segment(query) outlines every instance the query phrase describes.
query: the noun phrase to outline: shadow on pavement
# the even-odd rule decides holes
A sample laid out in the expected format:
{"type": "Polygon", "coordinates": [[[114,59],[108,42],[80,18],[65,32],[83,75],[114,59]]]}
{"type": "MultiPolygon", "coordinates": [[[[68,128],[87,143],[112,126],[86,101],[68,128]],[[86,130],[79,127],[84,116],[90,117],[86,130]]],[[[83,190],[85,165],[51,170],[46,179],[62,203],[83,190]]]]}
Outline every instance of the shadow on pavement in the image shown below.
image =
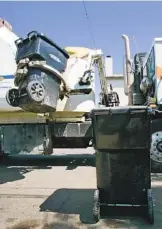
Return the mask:
{"type": "Polygon", "coordinates": [[[25,174],[34,170],[39,169],[50,169],[53,167],[46,166],[42,166],[28,167],[24,167],[16,166],[18,167],[6,166],[0,166],[0,184],[3,184],[8,182],[12,182],[18,180],[24,179],[25,178],[25,174]]]}
{"type": "MultiPolygon", "coordinates": [[[[162,209],[162,202],[161,197],[162,187],[153,187],[153,195],[155,207],[154,206],[155,221],[155,225],[150,225],[145,218],[145,216],[142,216],[140,211],[138,212],[132,209],[126,210],[123,208],[119,208],[112,211],[110,210],[108,211],[105,209],[102,210],[102,214],[104,216],[97,225],[94,220],[92,212],[93,202],[93,197],[94,189],[59,189],[54,192],[51,196],[49,196],[47,200],[40,205],[40,211],[47,212],[51,212],[58,213],[60,216],[65,213],[64,217],[71,217],[71,215],[79,215],[80,220],[82,225],[85,224],[89,224],[88,228],[93,228],[102,222],[102,226],[104,225],[111,228],[125,228],[142,229],[153,228],[160,229],[162,224],[161,213],[160,209],[162,209]]],[[[54,225],[48,228],[55,228],[54,225]]],[[[101,228],[100,226],[95,228],[101,228]]],[[[67,228],[69,227],[64,227],[67,228]]]]}
{"type": "Polygon", "coordinates": [[[76,214],[80,215],[80,218],[81,222],[89,223],[94,223],[93,220],[92,210],[93,204],[93,199],[94,189],[59,189],[52,194],[40,207],[40,211],[47,211],[60,213],[67,214],[76,214]]]}
{"type": "Polygon", "coordinates": [[[27,155],[7,156],[3,156],[3,159],[1,160],[0,167],[0,184],[7,183],[5,182],[10,182],[23,179],[25,178],[25,174],[32,171],[36,169],[49,169],[53,168],[50,166],[67,166],[66,170],[73,170],[77,168],[79,166],[90,166],[94,167],[95,165],[95,156],[92,154],[75,154],[71,155],[51,155],[47,156],[43,155],[27,155]]]}

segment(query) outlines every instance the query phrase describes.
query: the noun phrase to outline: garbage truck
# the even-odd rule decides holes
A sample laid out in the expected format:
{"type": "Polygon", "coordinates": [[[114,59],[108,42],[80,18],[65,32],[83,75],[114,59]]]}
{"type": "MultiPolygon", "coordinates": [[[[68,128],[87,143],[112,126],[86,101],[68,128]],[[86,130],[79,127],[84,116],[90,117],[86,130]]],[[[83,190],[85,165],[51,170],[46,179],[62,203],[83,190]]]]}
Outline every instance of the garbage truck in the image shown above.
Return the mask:
{"type": "MultiPolygon", "coordinates": [[[[0,31],[0,37],[1,59],[4,59],[3,72],[0,67],[1,80],[0,85],[0,153],[2,157],[5,154],[53,154],[53,148],[85,148],[89,146],[93,146],[96,154],[96,168],[97,188],[94,193],[93,215],[96,222],[99,221],[102,207],[133,207],[142,209],[149,222],[154,224],[153,204],[151,186],[150,145],[150,122],[154,120],[156,111],[150,108],[146,105],[137,104],[137,100],[141,99],[137,90],[135,95],[132,93],[133,83],[131,74],[127,79],[128,106],[120,107],[120,99],[117,93],[113,91],[113,86],[108,83],[106,79],[106,58],[101,49],[91,49],[83,47],[70,47],[62,48],[47,36],[37,31],[32,31],[27,34],[25,38],[14,36],[13,32],[5,26],[1,26],[0,31]],[[95,80],[98,76],[101,88],[100,106],[96,106],[96,95],[95,80]],[[131,103],[136,97],[136,104],[131,103]],[[5,39],[6,35],[9,39],[5,39]]],[[[126,67],[129,68],[127,56],[126,67]]],[[[130,75],[129,70],[126,75],[130,75]]]]}
{"type": "Polygon", "coordinates": [[[130,44],[129,37],[123,33],[122,38],[124,39],[125,47],[125,52],[123,64],[124,74],[124,92],[128,97],[128,104],[134,106],[144,105],[152,108],[155,114],[154,117],[151,121],[151,143],[150,150],[152,170],[156,171],[162,171],[162,115],[161,117],[162,111],[162,60],[162,38],[154,38],[154,39],[148,52],[140,52],[135,54],[133,58],[132,58],[130,50],[130,44]]]}

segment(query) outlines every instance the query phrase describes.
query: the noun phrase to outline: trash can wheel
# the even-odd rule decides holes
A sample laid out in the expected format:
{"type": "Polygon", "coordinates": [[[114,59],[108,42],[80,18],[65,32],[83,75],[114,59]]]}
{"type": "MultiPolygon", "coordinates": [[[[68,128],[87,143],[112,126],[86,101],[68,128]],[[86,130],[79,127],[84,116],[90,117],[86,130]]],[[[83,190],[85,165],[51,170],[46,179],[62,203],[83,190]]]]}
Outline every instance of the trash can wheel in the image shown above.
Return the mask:
{"type": "Polygon", "coordinates": [[[17,89],[13,88],[14,89],[9,89],[6,94],[6,100],[8,104],[14,107],[18,107],[19,103],[19,93],[17,89]]]}
{"type": "Polygon", "coordinates": [[[100,219],[100,203],[99,194],[99,190],[97,190],[99,189],[95,190],[94,195],[94,200],[93,211],[93,215],[96,222],[98,222],[100,219]]]}
{"type": "Polygon", "coordinates": [[[42,102],[43,98],[44,100],[45,94],[45,89],[43,85],[43,84],[38,81],[31,81],[28,85],[26,89],[29,96],[33,101],[38,102],[42,102]]]}
{"type": "Polygon", "coordinates": [[[154,208],[153,204],[152,191],[153,190],[149,189],[147,191],[147,205],[148,203],[147,210],[147,218],[150,224],[153,224],[154,222],[154,208]]]}

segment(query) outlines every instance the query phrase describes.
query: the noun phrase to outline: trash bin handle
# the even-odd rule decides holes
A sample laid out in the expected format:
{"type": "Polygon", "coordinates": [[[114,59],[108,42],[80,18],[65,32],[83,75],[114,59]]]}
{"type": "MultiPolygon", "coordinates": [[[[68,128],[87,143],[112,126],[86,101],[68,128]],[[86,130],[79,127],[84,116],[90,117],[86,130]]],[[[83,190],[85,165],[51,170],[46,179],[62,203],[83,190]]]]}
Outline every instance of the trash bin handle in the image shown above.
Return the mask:
{"type": "Polygon", "coordinates": [[[40,34],[36,31],[32,31],[28,33],[27,36],[29,40],[32,40],[33,38],[38,36],[40,34]]]}
{"type": "Polygon", "coordinates": [[[50,39],[43,34],[44,33],[39,33],[36,31],[32,31],[26,35],[28,36],[28,37],[31,41],[34,37],[38,37],[38,36],[42,38],[42,39],[48,43],[50,43],[50,44],[58,49],[59,49],[59,51],[66,55],[67,58],[69,58],[69,56],[68,52],[64,49],[63,49],[60,47],[50,39]]]}
{"type": "Polygon", "coordinates": [[[17,47],[22,43],[23,39],[21,38],[17,38],[19,39],[15,40],[15,44],[17,47]]]}

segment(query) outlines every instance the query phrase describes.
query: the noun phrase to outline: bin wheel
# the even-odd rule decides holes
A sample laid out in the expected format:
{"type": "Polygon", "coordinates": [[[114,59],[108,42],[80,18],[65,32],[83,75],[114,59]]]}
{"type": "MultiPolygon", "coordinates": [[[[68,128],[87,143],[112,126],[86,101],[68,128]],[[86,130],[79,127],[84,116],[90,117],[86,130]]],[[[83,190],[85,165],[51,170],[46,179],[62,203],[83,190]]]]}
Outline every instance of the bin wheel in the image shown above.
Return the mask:
{"type": "Polygon", "coordinates": [[[33,101],[38,102],[42,102],[43,98],[44,100],[45,94],[45,90],[43,84],[38,81],[32,81],[28,84],[27,88],[27,92],[29,96],[33,101]]]}
{"type": "Polygon", "coordinates": [[[93,215],[96,222],[96,223],[99,222],[100,218],[100,203],[99,194],[99,190],[95,190],[94,195],[94,200],[93,211],[93,215]]]}
{"type": "Polygon", "coordinates": [[[13,88],[14,89],[9,89],[6,94],[6,100],[8,104],[14,107],[18,107],[19,103],[19,93],[17,89],[13,88]]]}
{"type": "Polygon", "coordinates": [[[148,190],[147,191],[147,200],[148,204],[147,209],[147,217],[150,224],[153,224],[154,222],[154,210],[153,205],[152,190],[150,189],[148,190]]]}

